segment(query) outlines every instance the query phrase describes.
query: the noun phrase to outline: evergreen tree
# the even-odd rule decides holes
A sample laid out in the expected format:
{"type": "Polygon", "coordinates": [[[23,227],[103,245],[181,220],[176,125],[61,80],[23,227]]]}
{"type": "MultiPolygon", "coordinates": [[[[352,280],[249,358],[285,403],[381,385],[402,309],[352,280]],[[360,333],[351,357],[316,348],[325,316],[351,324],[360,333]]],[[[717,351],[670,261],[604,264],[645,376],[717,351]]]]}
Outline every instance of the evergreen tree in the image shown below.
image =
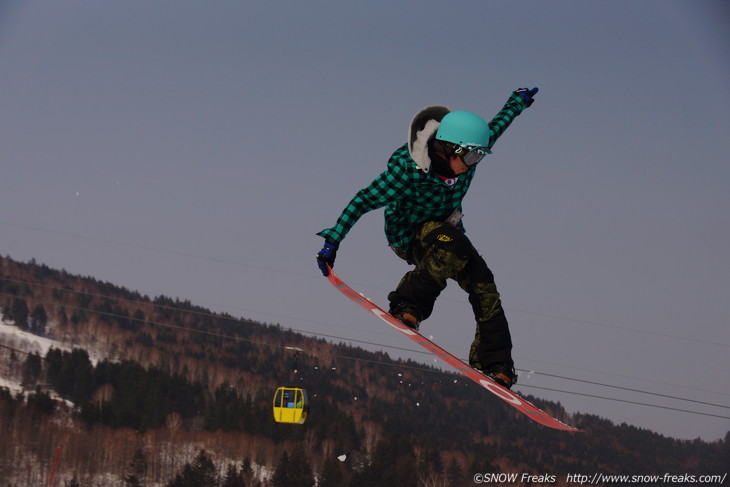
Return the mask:
{"type": "Polygon", "coordinates": [[[23,365],[22,372],[22,385],[26,387],[32,386],[38,382],[40,378],[42,370],[42,358],[36,353],[28,355],[23,365]]]}
{"type": "Polygon", "coordinates": [[[60,384],[59,393],[66,398],[77,404],[81,404],[90,398],[93,386],[92,381],[92,374],[93,368],[88,354],[85,350],[75,349],[70,353],[64,351],[64,364],[59,376],[60,384]]]}
{"type": "Polygon", "coordinates": [[[135,452],[135,453],[131,462],[128,468],[128,473],[124,478],[124,487],[144,487],[146,484],[147,460],[143,450],[139,447],[135,452]]]}
{"type": "Polygon", "coordinates": [[[37,335],[45,335],[48,318],[45,308],[41,305],[36,305],[31,314],[29,331],[37,335]]]}
{"type": "Polygon", "coordinates": [[[396,433],[389,433],[387,437],[378,443],[369,461],[354,473],[351,483],[351,487],[368,487],[397,485],[401,487],[415,487],[417,482],[417,476],[413,473],[417,471],[415,458],[411,446],[406,438],[396,433]]]}
{"type": "Polygon", "coordinates": [[[254,487],[254,473],[251,461],[249,457],[246,457],[241,468],[241,473],[248,487],[254,487]]]}
{"type": "Polygon", "coordinates": [[[282,454],[274,475],[272,479],[272,487],[311,487],[315,484],[312,468],[308,461],[303,447],[300,443],[296,445],[291,455],[285,450],[282,454]]]}
{"type": "Polygon", "coordinates": [[[322,472],[319,479],[318,487],[346,487],[346,481],[340,465],[340,462],[333,458],[328,458],[325,462],[322,472]]]}
{"type": "Polygon", "coordinates": [[[302,444],[297,444],[292,452],[291,461],[292,472],[295,477],[295,481],[292,486],[299,487],[310,487],[314,485],[315,481],[312,467],[307,457],[306,453],[302,444]]]}
{"type": "Polygon", "coordinates": [[[218,476],[214,465],[212,461],[205,451],[202,449],[193,462],[185,465],[182,472],[176,476],[174,480],[167,484],[167,487],[218,487],[218,476]]]}
{"type": "Polygon", "coordinates": [[[243,467],[239,471],[234,464],[229,464],[225,475],[221,487],[246,487],[244,476],[243,467]]]}
{"type": "Polygon", "coordinates": [[[285,487],[291,484],[292,480],[291,474],[289,470],[290,461],[288,452],[285,449],[282,454],[276,467],[276,469],[272,478],[272,487],[285,487]]]}
{"type": "Polygon", "coordinates": [[[242,414],[246,411],[245,404],[238,396],[233,388],[227,382],[217,388],[214,395],[214,399],[209,402],[207,410],[205,414],[205,426],[207,430],[212,431],[220,430],[228,432],[233,431],[240,430],[239,424],[242,414]]]}
{"type": "Polygon", "coordinates": [[[48,393],[41,391],[38,385],[34,393],[29,395],[27,399],[27,404],[38,412],[45,415],[49,415],[53,413],[55,408],[55,403],[48,393]]]}
{"type": "Polygon", "coordinates": [[[25,299],[19,298],[13,299],[10,312],[10,317],[14,322],[17,327],[23,330],[28,330],[29,326],[28,320],[29,316],[29,310],[25,299]]]}
{"type": "MultiPolygon", "coordinates": [[[[9,300],[5,300],[4,302],[0,302],[0,313],[1,311],[0,318],[4,321],[8,321],[12,319],[10,315],[10,304],[9,300]]],[[[2,291],[2,280],[0,280],[0,291],[2,291]]]]}

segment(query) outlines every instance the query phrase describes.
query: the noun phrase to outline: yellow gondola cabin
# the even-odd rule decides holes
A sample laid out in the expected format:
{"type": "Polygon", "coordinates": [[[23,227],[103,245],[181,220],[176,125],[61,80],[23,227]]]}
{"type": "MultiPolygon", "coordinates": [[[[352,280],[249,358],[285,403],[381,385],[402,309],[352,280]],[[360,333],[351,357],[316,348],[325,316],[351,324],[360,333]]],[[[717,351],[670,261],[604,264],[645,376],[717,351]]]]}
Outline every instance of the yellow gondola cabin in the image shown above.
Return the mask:
{"type": "Polygon", "coordinates": [[[285,423],[304,424],[309,411],[308,397],[306,391],[300,388],[280,387],[276,391],[273,403],[273,413],[275,421],[285,423]]]}

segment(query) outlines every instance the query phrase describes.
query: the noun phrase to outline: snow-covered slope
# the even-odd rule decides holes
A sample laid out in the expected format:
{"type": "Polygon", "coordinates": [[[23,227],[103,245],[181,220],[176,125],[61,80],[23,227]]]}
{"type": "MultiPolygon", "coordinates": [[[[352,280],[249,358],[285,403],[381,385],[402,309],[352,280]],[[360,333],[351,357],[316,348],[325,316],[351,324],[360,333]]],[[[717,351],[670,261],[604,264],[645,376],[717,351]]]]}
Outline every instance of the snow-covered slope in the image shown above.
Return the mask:
{"type": "Polygon", "coordinates": [[[0,345],[12,348],[29,353],[37,353],[44,357],[50,348],[55,348],[65,350],[70,350],[70,348],[52,339],[35,335],[19,329],[10,322],[0,320],[0,345]]]}

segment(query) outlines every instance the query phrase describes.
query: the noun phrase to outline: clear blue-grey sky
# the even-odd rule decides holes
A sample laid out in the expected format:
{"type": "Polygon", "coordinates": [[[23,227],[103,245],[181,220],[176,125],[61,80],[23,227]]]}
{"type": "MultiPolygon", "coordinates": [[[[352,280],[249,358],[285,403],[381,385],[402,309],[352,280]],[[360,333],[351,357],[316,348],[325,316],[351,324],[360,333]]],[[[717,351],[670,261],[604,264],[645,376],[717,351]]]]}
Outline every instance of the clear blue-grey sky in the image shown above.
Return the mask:
{"type": "MultiPolygon", "coordinates": [[[[155,295],[164,294],[234,314],[315,333],[411,349],[411,343],[340,296],[317,271],[314,256],[322,242],[314,233],[332,225],[350,198],[383,170],[390,153],[404,142],[410,116],[430,103],[478,112],[489,120],[516,87],[541,87],[535,103],[515,121],[480,167],[464,206],[466,231],[494,272],[512,328],[517,366],[522,372],[520,391],[559,401],[570,411],[592,413],[681,438],[718,439],[730,429],[730,252],[730,27],[730,9],[726,1],[643,0],[623,3],[578,0],[503,2],[468,1],[268,2],[165,0],[154,1],[2,0],[0,14],[0,254],[37,261],[155,295]],[[720,418],[527,387],[551,388],[726,416],[720,418]],[[725,407],[647,395],[552,377],[547,374],[647,391],[725,407]]],[[[365,215],[342,244],[335,268],[341,277],[381,305],[408,267],[386,248],[381,210],[365,215]]],[[[458,356],[466,357],[475,326],[465,294],[452,283],[421,330],[458,356]]],[[[409,356],[431,363],[430,356],[387,349],[394,356],[409,356]]]]}

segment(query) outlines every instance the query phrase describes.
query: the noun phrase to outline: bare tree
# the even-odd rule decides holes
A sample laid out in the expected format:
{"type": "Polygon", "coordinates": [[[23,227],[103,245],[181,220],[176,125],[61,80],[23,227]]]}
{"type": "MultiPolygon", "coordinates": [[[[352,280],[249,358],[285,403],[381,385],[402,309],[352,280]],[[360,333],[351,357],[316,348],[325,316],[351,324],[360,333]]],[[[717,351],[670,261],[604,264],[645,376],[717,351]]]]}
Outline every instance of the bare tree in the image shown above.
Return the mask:
{"type": "Polygon", "coordinates": [[[99,407],[99,412],[101,415],[104,403],[110,402],[114,391],[114,387],[110,384],[104,384],[97,389],[94,393],[92,397],[92,402],[99,407]]]}
{"type": "Polygon", "coordinates": [[[175,434],[180,428],[182,424],[182,419],[180,414],[176,412],[172,412],[166,417],[165,424],[167,428],[171,431],[173,437],[174,439],[175,434]]]}
{"type": "Polygon", "coordinates": [[[418,483],[419,487],[449,487],[450,485],[448,479],[440,474],[436,472],[429,468],[426,472],[419,473],[418,478],[418,483]]]}

